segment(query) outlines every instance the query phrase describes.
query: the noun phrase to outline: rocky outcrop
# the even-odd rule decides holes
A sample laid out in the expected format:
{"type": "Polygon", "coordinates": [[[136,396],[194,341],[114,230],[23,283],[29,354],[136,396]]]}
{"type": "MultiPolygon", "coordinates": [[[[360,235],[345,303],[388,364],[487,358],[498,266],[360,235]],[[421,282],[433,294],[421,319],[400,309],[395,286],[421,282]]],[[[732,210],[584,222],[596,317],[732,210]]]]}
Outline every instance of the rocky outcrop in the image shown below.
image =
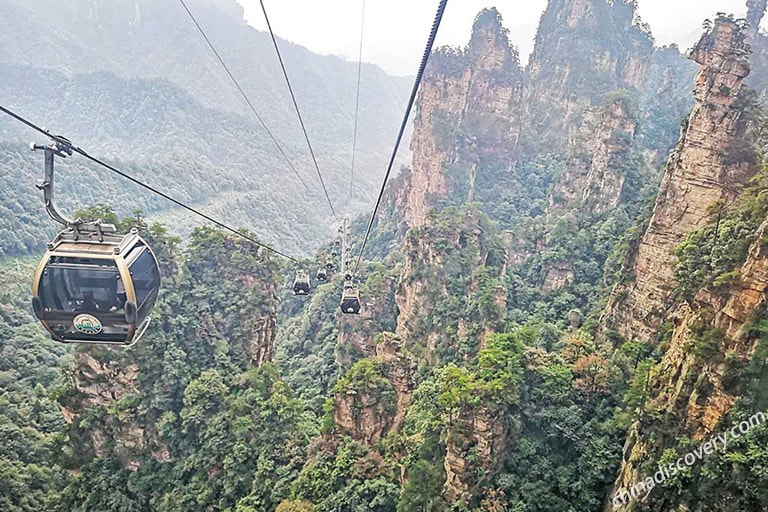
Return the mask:
{"type": "MultiPolygon", "coordinates": [[[[739,281],[726,291],[704,289],[699,292],[691,309],[684,305],[678,316],[681,320],[675,329],[670,349],[661,363],[667,362],[669,367],[682,364],[682,371],[691,368],[691,364],[686,365],[686,359],[690,359],[691,340],[697,330],[695,323],[706,325],[707,330],[717,332],[719,339],[717,351],[745,362],[749,361],[756,347],[757,340],[745,328],[765,301],[768,290],[768,249],[764,238],[768,233],[768,220],[755,233],[755,242],[751,245],[746,262],[739,269],[739,281]]],[[[707,393],[691,392],[686,409],[686,429],[698,439],[714,431],[721,419],[731,408],[738,397],[725,381],[730,366],[719,358],[707,360],[697,378],[708,380],[707,393]]],[[[659,378],[676,385],[681,379],[671,372],[660,372],[659,378]]],[[[670,407],[676,402],[668,401],[670,407]]]]}
{"type": "Polygon", "coordinates": [[[473,491],[483,480],[485,475],[489,474],[498,467],[500,455],[504,452],[509,435],[508,428],[504,423],[502,413],[481,407],[467,411],[460,412],[457,418],[449,426],[446,441],[446,454],[444,460],[446,479],[443,489],[443,495],[448,503],[468,502],[473,495],[473,491]],[[470,457],[473,462],[469,462],[470,457]]]}
{"type": "MultiPolygon", "coordinates": [[[[757,342],[749,328],[750,322],[764,305],[768,288],[768,249],[765,245],[768,221],[763,223],[755,233],[745,261],[737,270],[734,284],[706,285],[689,301],[680,303],[674,295],[673,251],[688,233],[715,221],[711,206],[718,205],[718,213],[731,206],[755,170],[754,155],[737,144],[744,133],[746,116],[739,99],[742,80],[749,74],[742,27],[729,18],[719,18],[690,54],[702,66],[696,85],[696,105],[683,130],[680,143],[669,164],[650,224],[631,263],[632,279],[616,288],[608,310],[608,325],[627,339],[652,341],[661,321],[671,322],[672,332],[662,359],[651,371],[648,388],[649,398],[628,434],[621,469],[608,502],[621,503],[616,490],[627,489],[648,476],[640,472],[660,457],[665,448],[675,445],[677,437],[689,437],[700,441],[715,433],[740,396],[736,368],[747,365],[755,351],[757,342]],[[742,149],[734,155],[734,147],[742,149]]],[[[657,503],[650,499],[643,510],[663,512],[670,510],[670,503],[657,503]]],[[[631,505],[623,503],[618,507],[606,505],[606,510],[633,510],[631,505]]]]}
{"type": "Polygon", "coordinates": [[[405,261],[396,298],[398,308],[397,331],[411,351],[431,364],[468,359],[480,348],[486,335],[497,330],[503,321],[506,304],[506,289],[499,278],[506,263],[501,241],[492,231],[488,219],[474,209],[464,208],[430,217],[425,225],[408,232],[405,248],[405,261]],[[459,344],[465,345],[465,350],[459,350],[459,344]],[[445,312],[438,316],[435,311],[445,312]]]}
{"type": "Polygon", "coordinates": [[[364,360],[353,366],[344,378],[338,382],[334,399],[333,418],[337,431],[369,446],[379,443],[388,432],[399,429],[402,425],[410,403],[415,383],[415,374],[416,366],[412,358],[403,352],[401,339],[391,333],[383,333],[377,341],[374,358],[364,360]]]}
{"type": "Polygon", "coordinates": [[[248,320],[248,326],[252,335],[245,348],[251,366],[255,367],[259,367],[264,363],[272,361],[274,350],[274,342],[276,334],[275,316],[267,316],[260,318],[253,318],[248,320]]]}
{"type": "Polygon", "coordinates": [[[474,200],[478,192],[475,184],[485,168],[493,163],[506,161],[508,166],[519,133],[518,106],[522,88],[522,72],[516,50],[511,46],[497,10],[483,10],[476,18],[470,43],[466,50],[440,49],[433,55],[421,86],[411,147],[413,151],[413,171],[410,179],[406,215],[407,224],[415,227],[424,223],[428,211],[441,199],[451,198],[460,203],[474,200]]]}
{"type": "Polygon", "coordinates": [[[447,369],[447,381],[461,382],[459,396],[463,393],[477,393],[468,400],[466,395],[456,403],[457,407],[443,411],[443,421],[445,425],[445,455],[442,462],[445,475],[443,487],[443,496],[447,503],[468,505],[488,491],[484,484],[503,467],[521,428],[521,402],[520,383],[526,368],[531,369],[548,353],[539,349],[525,349],[522,344],[518,347],[520,359],[515,362],[515,355],[507,353],[507,357],[479,363],[480,369],[470,377],[456,369],[447,369]],[[504,383],[497,383],[484,390],[484,379],[500,377],[499,366],[505,364],[504,383]],[[465,386],[468,377],[474,385],[465,386]]]}
{"type": "MultiPolygon", "coordinates": [[[[768,290],[768,249],[763,239],[768,233],[768,220],[759,229],[744,264],[740,268],[740,280],[726,291],[701,290],[692,305],[682,304],[673,315],[675,325],[669,347],[660,363],[653,369],[650,379],[653,397],[644,409],[660,411],[655,420],[645,418],[635,423],[628,434],[622,467],[613,489],[627,489],[648,475],[641,475],[641,468],[650,461],[658,458],[665,447],[664,440],[656,438],[650,443],[649,430],[667,432],[666,442],[673,442],[678,432],[701,441],[714,434],[723,417],[730,412],[738,397],[738,390],[733,388],[731,371],[735,364],[746,364],[755,352],[758,340],[748,330],[749,321],[765,303],[768,290]],[[696,337],[702,336],[702,330],[717,338],[716,354],[705,359],[691,349],[696,337]],[[657,425],[666,417],[676,418],[682,416],[674,425],[657,425]],[[722,354],[729,354],[727,361],[722,354]]],[[[658,507],[649,509],[663,512],[668,509],[658,507]]],[[[630,510],[629,506],[609,510],[630,510]]]]}
{"type": "Polygon", "coordinates": [[[617,92],[637,103],[650,103],[662,92],[667,99],[643,124],[648,125],[641,142],[653,150],[648,156],[651,168],[659,163],[655,160],[673,144],[676,134],[667,128],[677,125],[689,106],[680,92],[690,90],[688,69],[676,48],[655,49],[649,29],[639,18],[634,0],[550,0],[540,24],[533,53],[525,74],[519,68],[518,57],[509,43],[496,10],[485,10],[477,17],[471,42],[466,50],[441,49],[434,54],[421,90],[412,141],[413,163],[406,218],[410,227],[422,224],[429,209],[436,204],[457,204],[497,196],[521,158],[554,153],[578,156],[583,162],[572,160],[552,196],[555,202],[588,196],[601,211],[617,201],[622,182],[621,175],[616,176],[615,161],[632,148],[638,123],[627,102],[617,102],[617,92]],[[481,179],[495,168],[492,182],[481,179]],[[495,194],[487,189],[496,186],[495,194]]]}
{"type": "Polygon", "coordinates": [[[683,127],[679,143],[668,164],[650,223],[629,264],[629,279],[615,288],[604,318],[607,328],[627,340],[651,341],[674,300],[674,250],[689,233],[707,224],[711,220],[713,204],[732,202],[756,170],[753,154],[738,154],[734,149],[745,134],[747,121],[743,106],[739,101],[743,81],[750,71],[743,30],[730,18],[718,18],[711,32],[705,34],[689,56],[701,65],[694,92],[695,105],[683,127]]]}
{"type": "Polygon", "coordinates": [[[251,367],[258,367],[267,362],[271,362],[274,354],[274,344],[277,331],[275,318],[276,314],[275,306],[277,294],[275,284],[263,281],[247,274],[243,279],[245,289],[250,291],[258,286],[259,291],[266,299],[260,308],[249,315],[245,315],[240,319],[244,335],[243,340],[244,349],[251,367]]]}
{"type": "MultiPolygon", "coordinates": [[[[71,428],[79,428],[82,413],[95,408],[105,409],[124,399],[129,400],[133,397],[138,397],[139,366],[135,364],[125,364],[116,357],[110,357],[110,351],[98,351],[94,354],[79,350],[75,357],[73,379],[76,393],[62,403],[62,415],[71,428]]],[[[74,449],[79,452],[91,451],[98,457],[103,457],[108,449],[121,460],[127,469],[135,470],[140,466],[143,454],[149,447],[152,457],[159,461],[166,461],[170,457],[167,448],[162,444],[150,440],[145,428],[133,420],[133,407],[117,413],[106,423],[96,423],[87,429],[90,446],[78,446],[74,449]]]]}
{"type": "Polygon", "coordinates": [[[756,240],[750,248],[747,260],[739,272],[740,282],[731,292],[727,300],[722,308],[718,308],[719,312],[716,323],[723,328],[727,336],[732,339],[740,339],[744,334],[742,330],[750,316],[765,299],[766,290],[768,290],[768,248],[765,244],[765,238],[768,233],[768,221],[761,226],[756,235],[756,240]]]}
{"type": "Polygon", "coordinates": [[[385,432],[391,429],[392,414],[388,403],[380,398],[378,389],[364,392],[348,389],[334,400],[334,422],[337,428],[342,434],[349,435],[354,439],[370,447],[381,440],[385,432]]]}
{"type": "Polygon", "coordinates": [[[634,139],[636,124],[626,99],[618,99],[613,101],[598,114],[589,111],[585,116],[584,125],[600,126],[595,130],[587,129],[587,133],[594,134],[586,147],[591,157],[589,171],[586,177],[586,185],[582,193],[582,199],[588,210],[597,213],[602,213],[618,206],[626,175],[622,172],[630,153],[634,139]]]}
{"type": "Polygon", "coordinates": [[[76,354],[75,360],[74,383],[81,395],[83,402],[90,406],[107,406],[118,400],[138,393],[137,380],[138,382],[139,369],[137,364],[122,365],[117,361],[109,358],[99,359],[85,351],[81,351],[76,354]]]}
{"type": "Polygon", "coordinates": [[[544,280],[541,289],[544,293],[547,293],[564,287],[574,282],[574,272],[572,262],[566,261],[560,261],[547,265],[544,274],[544,280]]]}
{"type": "Polygon", "coordinates": [[[550,193],[548,214],[552,216],[564,210],[577,208],[595,213],[601,213],[616,207],[619,203],[628,167],[627,162],[633,145],[637,123],[631,109],[629,98],[619,95],[605,105],[586,109],[581,126],[574,135],[569,145],[570,158],[563,172],[553,186],[550,193]]]}
{"type": "Polygon", "coordinates": [[[525,93],[526,120],[529,128],[525,143],[533,148],[564,149],[569,139],[569,132],[580,126],[582,115],[587,108],[598,105],[605,94],[620,89],[639,91],[644,87],[653,52],[653,43],[647,27],[640,22],[633,2],[625,0],[550,0],[541,21],[528,67],[529,83],[525,93]],[[599,32],[601,37],[595,37],[595,32],[599,32]]]}
{"type": "Polygon", "coordinates": [[[404,352],[402,339],[390,333],[385,333],[377,340],[376,349],[376,359],[382,366],[384,377],[390,382],[395,393],[395,412],[392,422],[392,430],[397,431],[402,426],[410,404],[416,381],[416,364],[412,357],[404,352]]]}

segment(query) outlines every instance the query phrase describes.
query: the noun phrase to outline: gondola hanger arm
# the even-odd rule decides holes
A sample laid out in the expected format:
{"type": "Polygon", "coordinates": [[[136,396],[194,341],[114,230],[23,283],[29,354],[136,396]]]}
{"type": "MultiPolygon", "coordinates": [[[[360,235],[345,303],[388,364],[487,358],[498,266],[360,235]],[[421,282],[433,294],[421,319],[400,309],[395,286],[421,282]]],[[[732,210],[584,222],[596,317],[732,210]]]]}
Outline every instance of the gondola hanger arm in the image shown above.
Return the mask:
{"type": "Polygon", "coordinates": [[[86,222],[80,219],[73,220],[61,214],[55,206],[54,197],[55,156],[65,158],[73,154],[73,147],[68,140],[57,135],[49,145],[30,144],[30,149],[34,151],[41,150],[45,151],[45,174],[44,179],[38,182],[36,187],[43,191],[46,211],[53,220],[72,230],[75,234],[76,240],[79,232],[84,231],[95,233],[102,242],[104,233],[113,233],[117,231],[113,224],[105,224],[100,221],[86,222]]]}

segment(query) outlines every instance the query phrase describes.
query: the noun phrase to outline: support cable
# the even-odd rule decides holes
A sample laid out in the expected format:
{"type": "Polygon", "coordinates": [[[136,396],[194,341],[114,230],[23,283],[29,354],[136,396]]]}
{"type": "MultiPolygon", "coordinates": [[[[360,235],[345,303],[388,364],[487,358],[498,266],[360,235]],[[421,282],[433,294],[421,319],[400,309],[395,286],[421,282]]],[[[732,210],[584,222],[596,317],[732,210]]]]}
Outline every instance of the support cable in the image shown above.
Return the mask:
{"type": "Polygon", "coordinates": [[[89,160],[138,185],[184,209],[212,223],[218,227],[238,236],[262,248],[287,259],[294,262],[298,262],[298,260],[271,247],[240,231],[235,229],[196,209],[143,182],[95,157],[92,156],[80,147],[72,145],[70,141],[60,136],[54,135],[47,130],[42,128],[10,110],[0,105],[0,111],[58,143],[71,147],[72,151],[77,153],[89,160]]]}
{"type": "Polygon", "coordinates": [[[355,266],[354,272],[357,273],[379,208],[384,194],[386,185],[392,170],[398,150],[402,140],[413,105],[414,105],[420,84],[423,78],[424,72],[429,59],[448,0],[440,0],[438,8],[433,25],[431,29],[427,43],[409,100],[389,163],[374,209],[370,218],[355,266]]]}
{"type": "Polygon", "coordinates": [[[334,218],[338,219],[337,215],[332,203],[326,186],[323,178],[303,120],[292,86],[285,67],[283,59],[278,46],[276,37],[272,29],[271,25],[263,0],[259,0],[273,44],[275,50],[295,108],[301,127],[303,133],[320,182],[329,206],[334,218]]]}
{"type": "Polygon", "coordinates": [[[270,130],[261,116],[257,111],[251,101],[218,52],[205,32],[183,0],[179,0],[181,4],[200,33],[237,89],[260,123],[290,168],[304,187],[306,188],[308,192],[312,192],[310,188],[299,174],[297,170],[287,155],[285,151],[275,135],[270,130]]]}
{"type": "Polygon", "coordinates": [[[357,135],[359,116],[359,111],[360,89],[361,80],[362,60],[365,26],[366,0],[362,0],[361,28],[360,37],[356,92],[355,110],[353,139],[352,156],[350,182],[349,198],[350,204],[351,202],[353,194],[355,171],[355,164],[357,139],[357,135]]]}

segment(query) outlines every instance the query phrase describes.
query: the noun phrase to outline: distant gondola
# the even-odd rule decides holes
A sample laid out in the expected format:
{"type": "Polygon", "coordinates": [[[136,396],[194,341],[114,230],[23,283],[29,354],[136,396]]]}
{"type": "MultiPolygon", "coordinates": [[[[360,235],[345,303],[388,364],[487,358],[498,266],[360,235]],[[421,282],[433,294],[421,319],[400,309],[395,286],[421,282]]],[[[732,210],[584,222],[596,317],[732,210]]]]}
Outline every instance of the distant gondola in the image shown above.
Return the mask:
{"type": "Polygon", "coordinates": [[[309,295],[311,290],[309,274],[304,270],[299,270],[294,281],[293,288],[294,295],[301,296],[305,295],[309,295]]]}
{"type": "Polygon", "coordinates": [[[342,313],[358,315],[361,309],[361,303],[358,289],[354,285],[351,279],[345,280],[340,306],[342,313]]]}

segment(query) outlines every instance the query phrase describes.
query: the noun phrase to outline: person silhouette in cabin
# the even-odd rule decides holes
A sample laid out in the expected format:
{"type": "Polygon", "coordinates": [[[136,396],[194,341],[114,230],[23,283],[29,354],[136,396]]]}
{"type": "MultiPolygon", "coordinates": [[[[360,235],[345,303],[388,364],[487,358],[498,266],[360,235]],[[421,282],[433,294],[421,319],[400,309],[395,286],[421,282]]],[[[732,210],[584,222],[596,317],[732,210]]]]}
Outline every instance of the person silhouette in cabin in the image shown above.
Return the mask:
{"type": "Polygon", "coordinates": [[[124,308],[125,304],[127,300],[127,295],[124,284],[121,278],[118,275],[117,280],[116,289],[116,293],[113,299],[113,303],[110,308],[110,312],[114,312],[124,308]]]}
{"type": "Polygon", "coordinates": [[[94,299],[94,295],[92,291],[87,291],[83,293],[83,299],[80,304],[78,308],[79,311],[88,312],[94,312],[99,311],[99,307],[94,299]]]}

